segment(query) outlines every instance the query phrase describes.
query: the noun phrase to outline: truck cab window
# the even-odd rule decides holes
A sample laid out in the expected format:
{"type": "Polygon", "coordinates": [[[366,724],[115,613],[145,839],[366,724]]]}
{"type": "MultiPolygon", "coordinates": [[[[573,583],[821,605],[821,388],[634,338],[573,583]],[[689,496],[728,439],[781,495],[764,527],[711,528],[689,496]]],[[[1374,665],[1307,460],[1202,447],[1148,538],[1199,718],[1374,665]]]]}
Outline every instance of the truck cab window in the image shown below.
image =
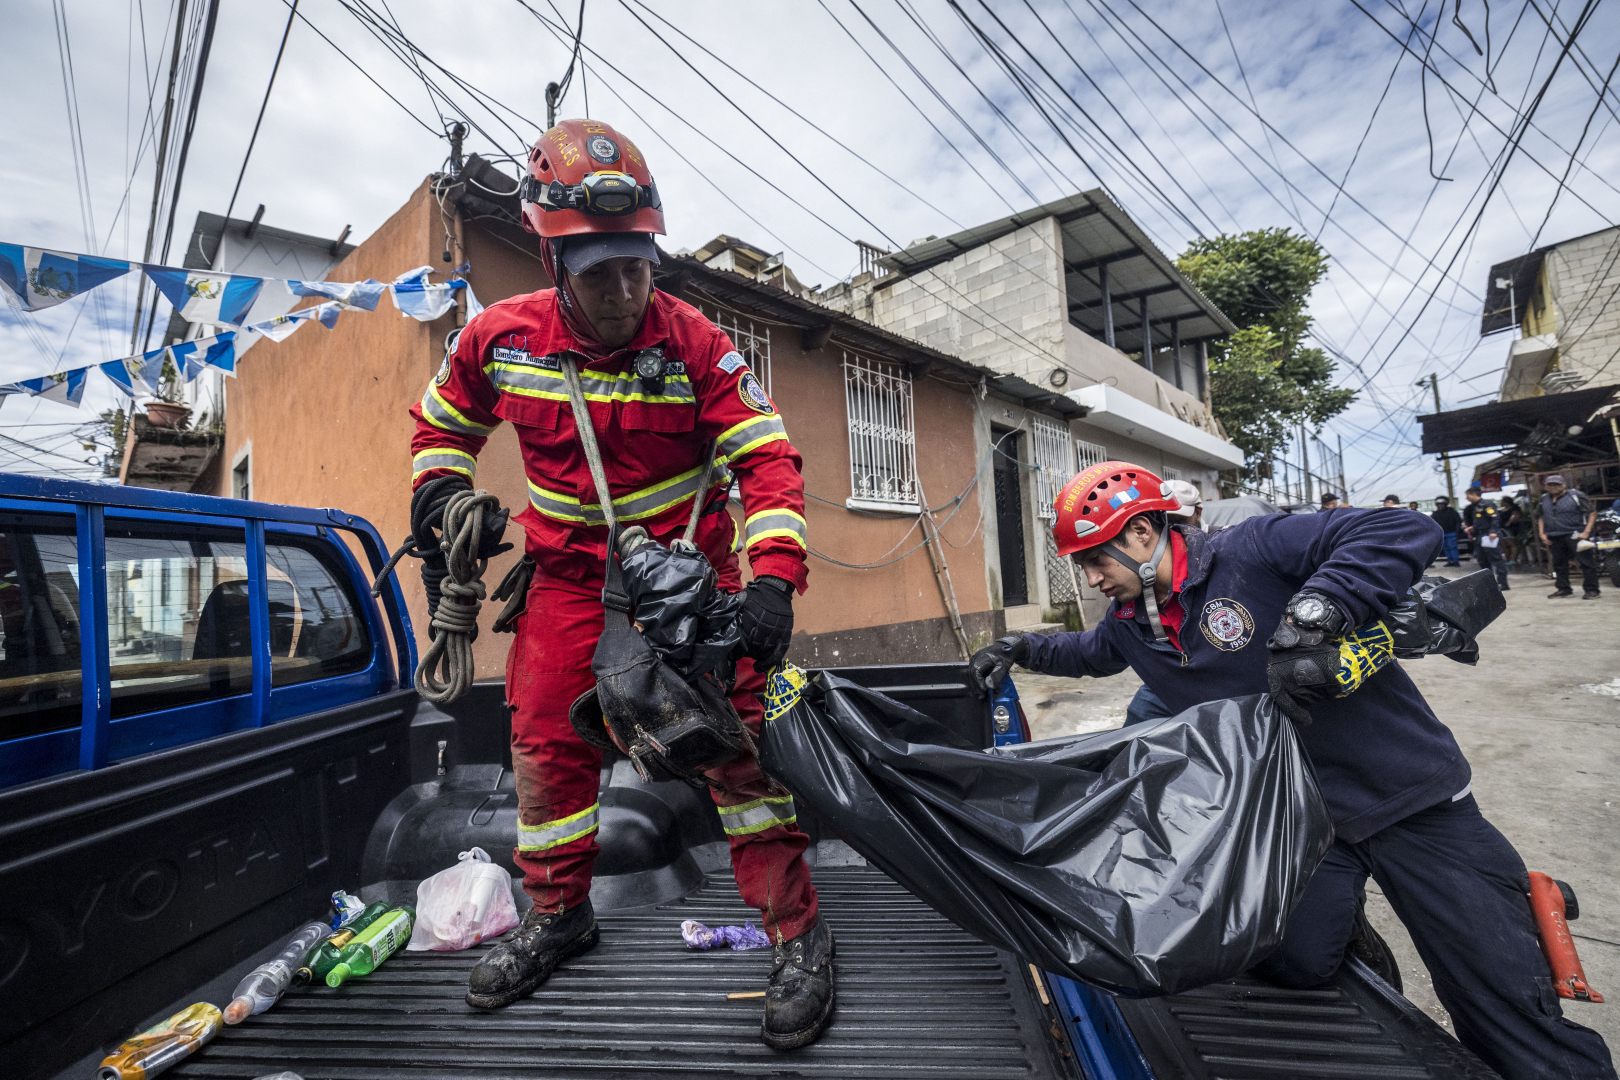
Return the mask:
{"type": "Polygon", "coordinates": [[[324,545],[296,537],[273,534],[267,538],[267,552],[273,686],[289,685],[364,670],[372,659],[372,642],[346,574],[324,545]]]}
{"type": "Polygon", "coordinates": [[[0,514],[0,671],[0,741],[80,726],[81,718],[80,631],[75,527],[72,519],[63,515],[0,514]]]}
{"type": "Polygon", "coordinates": [[[106,561],[112,713],[114,718],[251,692],[250,622],[248,616],[245,536],[243,530],[178,526],[129,525],[109,520],[106,527],[106,561]]]}

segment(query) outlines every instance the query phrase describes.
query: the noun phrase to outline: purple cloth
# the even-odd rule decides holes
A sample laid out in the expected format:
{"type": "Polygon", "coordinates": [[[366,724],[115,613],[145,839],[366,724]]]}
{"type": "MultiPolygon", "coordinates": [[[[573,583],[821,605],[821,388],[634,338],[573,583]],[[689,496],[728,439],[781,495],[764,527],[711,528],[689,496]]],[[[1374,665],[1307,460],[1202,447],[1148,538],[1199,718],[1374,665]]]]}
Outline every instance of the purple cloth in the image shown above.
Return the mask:
{"type": "Polygon", "coordinates": [[[688,948],[705,949],[729,946],[735,950],[744,950],[768,947],[770,943],[768,936],[750,923],[740,926],[722,926],[711,929],[694,920],[686,920],[680,925],[683,938],[688,948]]]}

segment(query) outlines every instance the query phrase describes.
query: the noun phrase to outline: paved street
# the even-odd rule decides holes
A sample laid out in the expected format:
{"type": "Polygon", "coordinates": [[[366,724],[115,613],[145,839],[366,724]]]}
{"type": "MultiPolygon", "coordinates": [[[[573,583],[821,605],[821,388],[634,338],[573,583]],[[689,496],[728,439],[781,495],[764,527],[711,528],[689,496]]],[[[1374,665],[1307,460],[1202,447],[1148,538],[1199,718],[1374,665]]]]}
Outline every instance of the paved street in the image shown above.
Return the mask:
{"type": "MultiPolygon", "coordinates": [[[[1547,600],[1551,582],[1526,573],[1513,576],[1507,612],[1482,635],[1480,664],[1472,668],[1435,656],[1405,665],[1439,717],[1453,729],[1473,768],[1473,790],[1483,811],[1514,843],[1530,868],[1570,882],[1581,901],[1581,917],[1572,927],[1590,983],[1609,997],[1606,1005],[1565,1002],[1566,1016],[1601,1032],[1620,1051],[1620,796],[1620,592],[1606,586],[1602,601],[1547,600]]],[[[1129,673],[1106,680],[1070,680],[1024,674],[1016,680],[1035,734],[1040,738],[1119,726],[1139,680],[1129,673]]],[[[1405,930],[1369,881],[1369,913],[1376,927],[1395,949],[1410,998],[1449,1028],[1449,1022],[1405,930]]]]}

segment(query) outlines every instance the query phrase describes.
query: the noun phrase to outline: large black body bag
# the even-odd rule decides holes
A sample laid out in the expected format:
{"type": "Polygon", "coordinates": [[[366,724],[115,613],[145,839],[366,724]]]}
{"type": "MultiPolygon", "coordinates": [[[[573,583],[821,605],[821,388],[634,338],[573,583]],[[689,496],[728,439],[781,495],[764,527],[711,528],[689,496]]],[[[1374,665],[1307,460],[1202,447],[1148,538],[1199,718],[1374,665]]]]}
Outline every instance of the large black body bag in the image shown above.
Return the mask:
{"type": "Polygon", "coordinates": [[[981,751],[922,713],[825,671],[808,680],[791,668],[772,675],[761,742],[761,765],[862,855],[965,931],[1047,969],[1133,997],[1172,994],[1236,975],[1264,957],[1281,939],[1287,917],[1333,839],[1333,830],[1310,763],[1286,717],[1264,695],[1210,702],[1168,718],[1113,731],[981,751]]]}

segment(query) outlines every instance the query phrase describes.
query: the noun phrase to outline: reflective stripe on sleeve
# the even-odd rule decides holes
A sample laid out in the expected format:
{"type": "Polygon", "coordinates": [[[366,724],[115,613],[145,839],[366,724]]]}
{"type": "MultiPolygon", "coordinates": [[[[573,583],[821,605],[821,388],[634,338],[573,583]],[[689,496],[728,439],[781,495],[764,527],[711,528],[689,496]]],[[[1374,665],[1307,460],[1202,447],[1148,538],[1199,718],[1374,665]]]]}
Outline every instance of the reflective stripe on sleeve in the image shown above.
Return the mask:
{"type": "MultiPolygon", "coordinates": [[[[652,517],[693,497],[697,492],[702,480],[702,468],[694,468],[660,483],[630,493],[613,501],[619,521],[632,521],[652,517]]],[[[561,520],[586,524],[605,524],[600,503],[581,503],[577,497],[543,488],[531,479],[529,483],[531,506],[543,515],[561,520]]],[[[732,477],[722,467],[717,471],[711,489],[729,484],[732,477]]]]}
{"type": "Polygon", "coordinates": [[[729,463],[767,443],[787,439],[784,424],[778,415],[752,417],[723,432],[719,439],[719,453],[729,463]]]}
{"type": "Polygon", "coordinates": [[[796,822],[796,812],[791,796],[762,798],[735,806],[718,807],[725,833],[732,836],[753,834],[771,828],[796,822]]]}
{"type": "MultiPolygon", "coordinates": [[[[580,377],[582,390],[587,400],[601,402],[622,402],[637,401],[655,404],[692,405],[697,399],[688,377],[679,374],[665,377],[662,394],[651,395],[641,392],[639,379],[630,371],[611,374],[581,370],[580,377]]],[[[522,396],[561,401],[569,400],[561,370],[534,363],[500,360],[485,364],[483,371],[497,390],[522,396]]]]}
{"type": "Polygon", "coordinates": [[[797,513],[786,509],[773,509],[758,512],[748,517],[745,523],[744,545],[748,548],[765,539],[773,537],[784,537],[792,539],[802,548],[807,547],[807,533],[805,519],[797,513]]]}
{"type": "Polygon", "coordinates": [[[445,470],[460,473],[473,480],[476,474],[476,460],[471,454],[457,449],[445,447],[437,447],[422,450],[413,457],[413,482],[424,473],[433,470],[445,470]]]}
{"type": "Polygon", "coordinates": [[[599,803],[594,803],[584,810],[557,820],[545,822],[538,826],[518,825],[518,851],[541,851],[550,849],[583,837],[597,830],[599,823],[599,803]]]}
{"type": "Polygon", "coordinates": [[[437,386],[430,384],[421,402],[424,417],[434,426],[456,434],[478,436],[486,436],[493,432],[493,427],[475,423],[467,418],[441,395],[437,386]]]}

